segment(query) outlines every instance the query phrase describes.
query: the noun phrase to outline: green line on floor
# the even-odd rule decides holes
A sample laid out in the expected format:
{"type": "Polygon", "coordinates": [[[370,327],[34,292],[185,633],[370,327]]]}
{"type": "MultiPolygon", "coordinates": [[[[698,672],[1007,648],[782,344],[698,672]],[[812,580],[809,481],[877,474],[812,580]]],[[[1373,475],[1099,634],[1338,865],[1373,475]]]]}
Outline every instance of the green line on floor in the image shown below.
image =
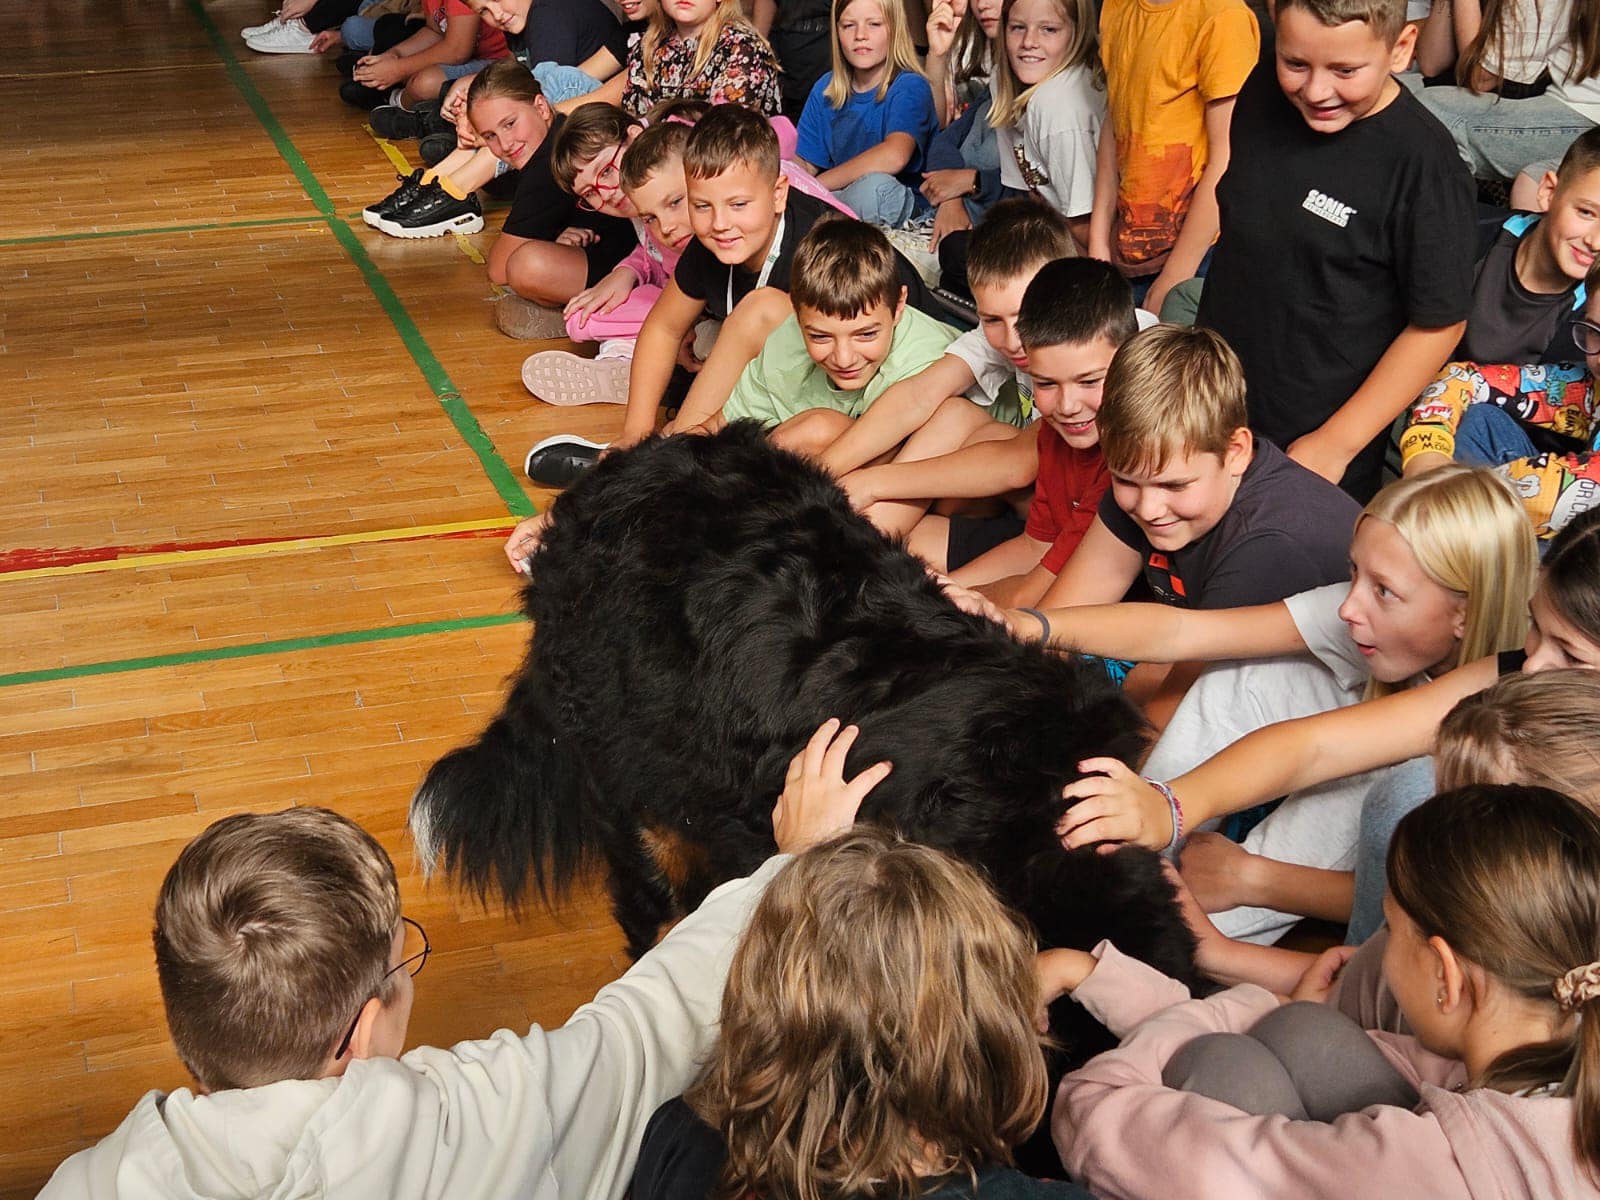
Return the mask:
{"type": "Polygon", "coordinates": [[[517,613],[501,613],[416,623],[375,629],[358,630],[240,645],[228,645],[177,653],[75,665],[0,675],[0,688],[208,662],[399,639],[445,632],[496,627],[523,621],[524,617],[517,613]]]}
{"type": "Polygon", "coordinates": [[[199,0],[185,0],[222,63],[227,76],[256,117],[304,191],[363,276],[455,429],[479,460],[486,476],[512,514],[523,518],[537,511],[518,483],[516,474],[500,457],[414,321],[349,224],[337,213],[331,200],[199,0]]]}

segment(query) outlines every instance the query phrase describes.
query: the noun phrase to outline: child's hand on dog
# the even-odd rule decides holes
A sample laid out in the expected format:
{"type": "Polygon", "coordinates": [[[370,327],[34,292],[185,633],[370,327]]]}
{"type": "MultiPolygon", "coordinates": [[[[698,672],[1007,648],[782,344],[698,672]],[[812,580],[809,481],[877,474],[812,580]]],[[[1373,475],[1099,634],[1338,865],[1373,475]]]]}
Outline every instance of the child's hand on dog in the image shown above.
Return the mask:
{"type": "Polygon", "coordinates": [[[504,551],[513,570],[524,576],[529,576],[528,560],[538,547],[551,516],[548,511],[521,521],[513,530],[504,546],[504,551]]]}
{"type": "Polygon", "coordinates": [[[843,777],[846,758],[860,731],[856,725],[842,726],[838,718],[830,718],[812,735],[805,748],[791,759],[784,788],[772,813],[775,842],[782,853],[798,853],[851,827],[862,801],[892,770],[891,762],[878,762],[848,781],[843,777]]]}
{"type": "Polygon", "coordinates": [[[1065,786],[1061,795],[1071,804],[1056,827],[1064,847],[1074,849],[1105,842],[1129,842],[1152,849],[1164,850],[1172,840],[1173,824],[1170,809],[1162,793],[1120,761],[1109,758],[1091,758],[1078,764],[1085,776],[1065,786]]]}

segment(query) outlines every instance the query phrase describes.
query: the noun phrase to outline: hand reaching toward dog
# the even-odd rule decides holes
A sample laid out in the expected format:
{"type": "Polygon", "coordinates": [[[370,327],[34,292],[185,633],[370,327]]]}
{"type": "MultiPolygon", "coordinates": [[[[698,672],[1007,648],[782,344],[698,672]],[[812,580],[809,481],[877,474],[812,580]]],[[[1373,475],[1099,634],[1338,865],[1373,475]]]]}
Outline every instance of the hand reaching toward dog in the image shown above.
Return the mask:
{"type": "Polygon", "coordinates": [[[1359,947],[1341,945],[1332,947],[1322,952],[1305,972],[1289,998],[1292,1001],[1306,1001],[1325,1004],[1345,965],[1359,947]]]}
{"type": "Polygon", "coordinates": [[[1173,822],[1165,797],[1125,764],[1112,758],[1091,758],[1078,764],[1085,777],[1064,786],[1062,796],[1072,803],[1056,827],[1066,849],[1075,849],[1101,842],[1129,842],[1155,850],[1164,850],[1172,840],[1173,822]]]}
{"type": "Polygon", "coordinates": [[[878,762],[847,782],[844,776],[845,760],[860,731],[856,725],[842,726],[838,718],[830,718],[817,729],[803,750],[792,758],[783,790],[772,813],[774,838],[781,853],[798,853],[851,827],[862,801],[893,769],[888,761],[878,762]]]}
{"type": "Polygon", "coordinates": [[[1038,952],[1035,963],[1040,995],[1035,1012],[1035,1025],[1040,1033],[1049,1033],[1048,1008],[1060,996],[1075,990],[1091,975],[1098,962],[1090,953],[1074,949],[1060,948],[1038,952]]]}
{"type": "Polygon", "coordinates": [[[550,519],[548,511],[523,520],[515,527],[505,543],[504,551],[513,570],[524,576],[529,575],[528,560],[538,548],[550,519]]]}

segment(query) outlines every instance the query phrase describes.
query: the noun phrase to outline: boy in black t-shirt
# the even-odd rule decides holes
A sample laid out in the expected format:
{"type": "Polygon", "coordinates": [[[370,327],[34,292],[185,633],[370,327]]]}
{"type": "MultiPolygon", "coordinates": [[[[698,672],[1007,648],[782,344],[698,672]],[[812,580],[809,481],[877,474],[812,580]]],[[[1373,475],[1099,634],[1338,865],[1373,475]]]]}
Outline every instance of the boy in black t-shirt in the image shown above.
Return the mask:
{"type": "MultiPolygon", "coordinates": [[[[611,444],[614,449],[631,445],[654,432],[658,410],[680,350],[703,314],[724,322],[710,356],[704,361],[676,419],[663,432],[692,429],[719,412],[741,373],[774,329],[793,312],[787,296],[790,264],[796,246],[812,225],[838,212],[821,201],[790,189],[781,173],[778,140],[765,116],[732,104],[716,106],[697,123],[687,143],[684,160],[691,223],[696,236],[680,258],[671,281],[654,304],[638,336],[630,374],[629,397],[621,436],[611,444]]],[[[896,253],[896,265],[910,305],[943,320],[945,313],[909,262],[896,253]]]]}
{"type": "Polygon", "coordinates": [[[1240,356],[1248,383],[1250,427],[1296,460],[1364,500],[1377,491],[1389,427],[1453,352],[1469,309],[1475,242],[1473,185],[1448,133],[1390,74],[1409,63],[1417,31],[1405,23],[1405,0],[1278,0],[1275,61],[1257,68],[1238,95],[1231,129],[1232,157],[1218,188],[1220,236],[1201,300],[1198,323],[1222,333],[1240,356]]]}
{"type": "MultiPolygon", "coordinates": [[[[1360,508],[1338,488],[1292,461],[1270,442],[1254,439],[1247,423],[1245,379],[1238,358],[1215,331],[1161,324],[1131,337],[1116,353],[1104,381],[1096,420],[1100,447],[1112,483],[1081,542],[1039,602],[1040,609],[1120,602],[1140,578],[1159,602],[1194,608],[1227,608],[1259,605],[1348,578],[1348,545],[1360,508]]],[[[1173,704],[1198,674],[1201,664],[1178,664],[1161,684],[1161,691],[1173,704]]]]}

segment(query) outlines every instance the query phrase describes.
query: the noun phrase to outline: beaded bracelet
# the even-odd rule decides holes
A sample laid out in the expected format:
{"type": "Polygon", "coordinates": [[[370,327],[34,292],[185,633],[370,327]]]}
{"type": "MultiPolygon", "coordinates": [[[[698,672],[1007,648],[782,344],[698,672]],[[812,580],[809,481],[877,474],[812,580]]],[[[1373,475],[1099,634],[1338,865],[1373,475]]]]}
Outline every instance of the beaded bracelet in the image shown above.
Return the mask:
{"type": "Polygon", "coordinates": [[[1173,829],[1171,840],[1166,848],[1165,852],[1171,854],[1177,849],[1183,833],[1183,814],[1181,805],[1174,791],[1167,783],[1146,777],[1140,777],[1148,784],[1159,792],[1165,799],[1168,805],[1173,829]]]}
{"type": "Polygon", "coordinates": [[[1049,642],[1051,637],[1051,625],[1045,614],[1037,608],[1031,607],[1021,607],[1018,611],[1028,614],[1038,621],[1042,629],[1042,641],[1049,642]]]}

